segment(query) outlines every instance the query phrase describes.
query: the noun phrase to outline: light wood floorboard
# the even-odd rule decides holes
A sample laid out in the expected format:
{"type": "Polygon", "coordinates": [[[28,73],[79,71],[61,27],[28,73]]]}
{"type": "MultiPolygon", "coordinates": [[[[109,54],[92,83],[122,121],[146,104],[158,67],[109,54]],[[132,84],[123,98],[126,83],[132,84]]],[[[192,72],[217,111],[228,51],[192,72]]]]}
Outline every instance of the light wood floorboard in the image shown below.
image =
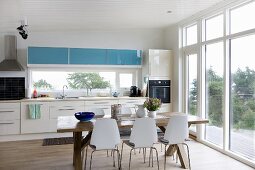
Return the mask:
{"type": "MultiPolygon", "coordinates": [[[[62,145],[42,146],[42,140],[32,140],[28,141],[0,142],[0,169],[3,170],[73,170],[72,161],[72,155],[73,145],[62,145]]],[[[191,162],[192,170],[251,170],[254,169],[241,163],[204,145],[194,141],[189,141],[188,143],[190,147],[191,157],[191,162]]],[[[92,169],[96,170],[100,169],[107,170],[113,170],[118,168],[112,168],[112,158],[106,156],[106,150],[101,152],[96,152],[94,156],[92,169]]],[[[137,150],[135,155],[132,155],[132,164],[131,169],[138,170],[157,170],[156,161],[154,163],[154,168],[148,167],[148,156],[144,165],[143,160],[142,154],[139,154],[137,150]]],[[[130,147],[124,145],[124,151],[122,165],[123,169],[128,169],[128,164],[130,147]]],[[[176,170],[181,170],[180,163],[175,163],[171,157],[167,157],[167,169],[176,170]]],[[[159,144],[155,145],[158,149],[160,162],[160,169],[163,169],[163,164],[164,156],[159,144]]],[[[90,149],[87,156],[90,156],[91,151],[90,149]]],[[[147,157],[149,152],[147,150],[147,157]]],[[[87,166],[89,162],[89,158],[87,164],[87,166]]]]}

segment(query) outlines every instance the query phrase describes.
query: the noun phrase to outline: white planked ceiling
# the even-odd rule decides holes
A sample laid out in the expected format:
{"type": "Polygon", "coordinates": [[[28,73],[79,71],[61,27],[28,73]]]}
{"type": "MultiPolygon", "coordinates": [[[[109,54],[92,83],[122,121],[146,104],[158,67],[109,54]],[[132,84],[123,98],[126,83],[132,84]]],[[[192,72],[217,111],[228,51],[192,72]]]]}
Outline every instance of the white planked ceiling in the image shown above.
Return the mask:
{"type": "Polygon", "coordinates": [[[192,15],[218,3],[224,0],[0,0],[0,31],[13,31],[20,25],[20,21],[25,17],[27,18],[29,25],[29,31],[47,31],[70,30],[101,29],[129,29],[152,28],[162,28],[178,22],[192,15]],[[172,11],[172,13],[167,13],[167,11],[172,11]]]}

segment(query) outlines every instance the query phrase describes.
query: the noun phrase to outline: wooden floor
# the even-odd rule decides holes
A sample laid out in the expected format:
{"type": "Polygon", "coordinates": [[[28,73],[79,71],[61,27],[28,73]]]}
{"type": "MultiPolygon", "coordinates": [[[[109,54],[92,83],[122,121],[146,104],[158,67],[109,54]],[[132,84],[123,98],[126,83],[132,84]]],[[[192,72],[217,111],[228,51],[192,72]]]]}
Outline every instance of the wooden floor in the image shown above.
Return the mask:
{"type": "MultiPolygon", "coordinates": [[[[29,141],[7,142],[0,142],[0,169],[3,170],[67,170],[73,170],[72,161],[72,145],[62,145],[46,146],[42,146],[42,140],[31,140],[29,141]]],[[[253,168],[247,166],[214,150],[194,141],[189,141],[188,143],[190,147],[191,155],[191,162],[192,170],[252,170],[253,168]]],[[[92,169],[100,169],[109,170],[118,169],[112,167],[112,158],[106,156],[106,151],[96,152],[94,156],[92,169]]],[[[156,170],[156,161],[153,168],[148,167],[148,157],[145,165],[143,162],[142,154],[139,154],[136,150],[136,155],[132,154],[132,164],[131,169],[140,170],[156,170]]],[[[167,169],[176,170],[181,170],[180,164],[172,160],[172,157],[167,157],[167,169]]],[[[125,146],[124,148],[123,161],[122,163],[123,169],[128,169],[129,147],[125,146]]],[[[155,145],[158,149],[159,153],[160,165],[160,169],[163,169],[163,152],[160,152],[160,145],[155,145]]],[[[89,156],[91,151],[89,150],[89,156]]]]}

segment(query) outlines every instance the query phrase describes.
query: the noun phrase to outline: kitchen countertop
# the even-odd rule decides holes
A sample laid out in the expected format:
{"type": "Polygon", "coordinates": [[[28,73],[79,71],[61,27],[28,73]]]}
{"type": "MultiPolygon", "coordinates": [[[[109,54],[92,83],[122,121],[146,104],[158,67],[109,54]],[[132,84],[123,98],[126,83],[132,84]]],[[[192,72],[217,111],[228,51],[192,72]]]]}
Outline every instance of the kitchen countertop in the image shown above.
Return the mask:
{"type": "Polygon", "coordinates": [[[49,102],[60,101],[83,101],[104,100],[122,100],[127,99],[131,100],[140,99],[145,99],[148,97],[132,97],[126,96],[123,96],[119,97],[67,97],[64,99],[59,99],[48,97],[33,98],[29,99],[13,100],[1,100],[0,103],[7,103],[24,102],[37,102],[35,101],[41,102],[45,101],[49,102]]]}

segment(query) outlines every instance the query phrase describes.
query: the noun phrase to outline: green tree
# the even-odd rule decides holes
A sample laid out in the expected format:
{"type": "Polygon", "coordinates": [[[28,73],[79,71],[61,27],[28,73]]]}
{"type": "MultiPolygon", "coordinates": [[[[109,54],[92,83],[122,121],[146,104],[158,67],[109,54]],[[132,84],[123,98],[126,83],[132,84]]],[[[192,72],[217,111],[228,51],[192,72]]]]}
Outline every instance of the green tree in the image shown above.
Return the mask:
{"type": "Polygon", "coordinates": [[[247,99],[253,97],[253,96],[255,89],[255,71],[250,69],[248,68],[250,67],[246,67],[244,71],[243,71],[239,68],[235,74],[233,74],[233,82],[234,92],[240,96],[247,99]]]}
{"type": "Polygon", "coordinates": [[[52,88],[54,87],[45,80],[41,79],[36,82],[33,82],[33,86],[36,88],[41,89],[54,89],[52,88]]]}
{"type": "MultiPolygon", "coordinates": [[[[231,95],[232,103],[231,107],[232,113],[232,125],[236,128],[251,129],[255,130],[255,101],[254,97],[255,93],[255,71],[250,69],[246,66],[245,70],[238,69],[232,76],[232,91],[231,95]]],[[[217,126],[222,126],[223,122],[222,106],[223,102],[223,88],[224,86],[222,77],[216,74],[211,67],[207,72],[207,86],[208,106],[207,110],[209,118],[211,124],[217,126]]],[[[197,96],[197,87],[196,80],[193,80],[193,88],[191,88],[190,94],[189,98],[191,102],[189,107],[190,107],[191,112],[195,112],[196,106],[197,96]]]]}
{"type": "Polygon", "coordinates": [[[196,115],[197,111],[197,89],[198,91],[197,86],[197,79],[193,79],[192,83],[192,87],[190,88],[189,101],[189,113],[193,115],[196,115]]]}
{"type": "Polygon", "coordinates": [[[208,93],[207,91],[208,98],[208,102],[209,104],[207,109],[209,118],[210,119],[210,123],[217,126],[222,126],[223,122],[223,116],[222,112],[223,104],[222,106],[223,92],[223,78],[215,73],[215,71],[211,68],[210,68],[207,73],[208,93]]]}
{"type": "Polygon", "coordinates": [[[247,129],[255,129],[255,102],[254,98],[255,90],[255,71],[250,69],[251,68],[246,67],[244,71],[239,68],[232,76],[232,88],[233,86],[232,93],[232,110],[233,116],[232,118],[233,126],[238,129],[240,128],[247,129]]]}
{"type": "Polygon", "coordinates": [[[76,73],[68,74],[67,80],[70,88],[75,89],[87,89],[87,96],[90,90],[91,93],[92,89],[103,89],[109,87],[110,87],[110,83],[108,81],[104,81],[104,79],[97,73],[82,73],[74,72],[76,73]]]}

